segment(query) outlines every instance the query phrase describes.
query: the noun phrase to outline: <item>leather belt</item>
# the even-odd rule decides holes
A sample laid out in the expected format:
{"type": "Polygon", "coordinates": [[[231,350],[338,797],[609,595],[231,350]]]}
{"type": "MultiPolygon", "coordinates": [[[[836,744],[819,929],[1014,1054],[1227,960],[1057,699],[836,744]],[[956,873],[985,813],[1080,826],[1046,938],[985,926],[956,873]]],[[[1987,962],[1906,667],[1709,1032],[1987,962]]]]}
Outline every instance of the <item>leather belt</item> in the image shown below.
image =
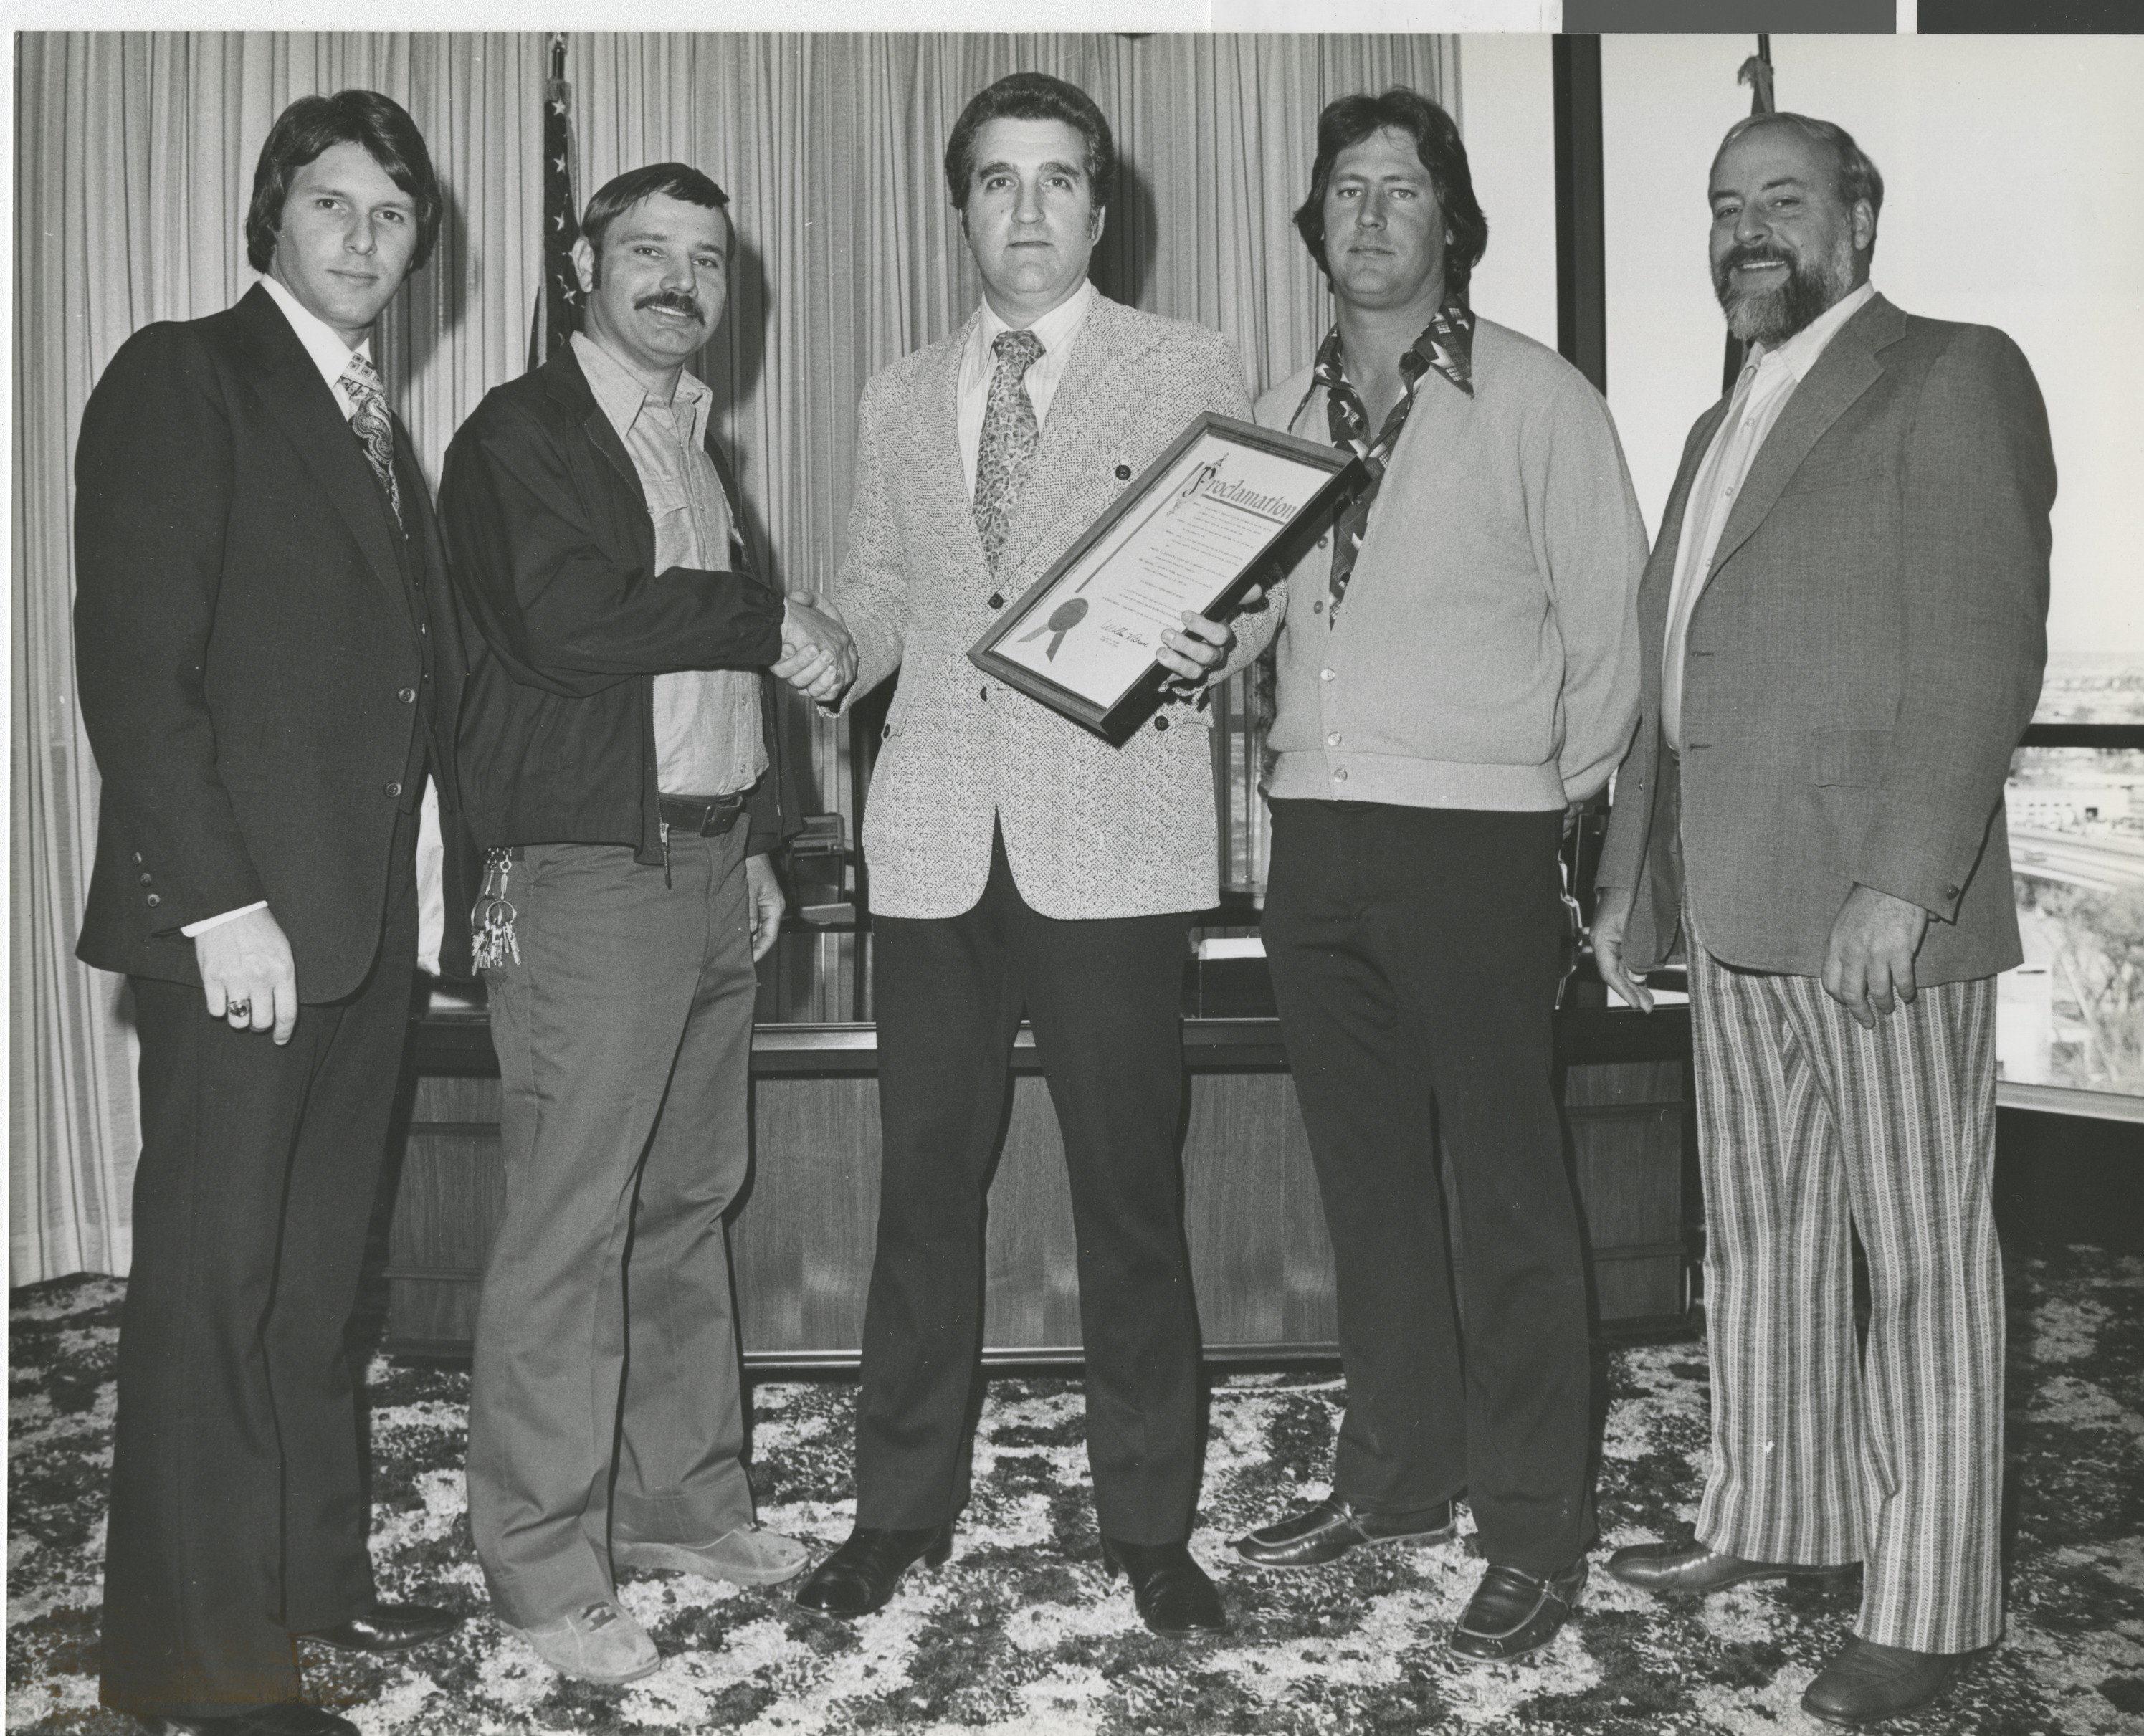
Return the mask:
{"type": "Polygon", "coordinates": [[[692,799],[663,796],[658,797],[659,817],[672,833],[718,837],[732,829],[743,812],[749,791],[742,791],[709,799],[692,799]]]}

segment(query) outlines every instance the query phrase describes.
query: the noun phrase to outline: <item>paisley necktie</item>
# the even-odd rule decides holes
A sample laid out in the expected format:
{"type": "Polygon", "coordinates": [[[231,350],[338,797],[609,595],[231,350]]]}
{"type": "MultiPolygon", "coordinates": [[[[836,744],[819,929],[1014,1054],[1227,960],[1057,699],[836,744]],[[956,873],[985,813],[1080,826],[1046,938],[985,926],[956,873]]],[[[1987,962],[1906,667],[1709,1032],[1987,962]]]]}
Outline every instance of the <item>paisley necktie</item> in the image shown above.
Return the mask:
{"type": "Polygon", "coordinates": [[[1026,371],[1043,354],[1042,342],[1030,330],[1008,330],[998,335],[992,346],[998,362],[991,380],[980,439],[972,511],[993,574],[997,571],[1000,553],[1009,536],[1018,493],[1040,443],[1039,423],[1024,382],[1026,371]]]}
{"type": "Polygon", "coordinates": [[[393,468],[393,432],[381,380],[368,357],[353,353],[339,382],[356,408],[350,423],[385,489],[399,525],[401,522],[399,491],[393,468]]]}

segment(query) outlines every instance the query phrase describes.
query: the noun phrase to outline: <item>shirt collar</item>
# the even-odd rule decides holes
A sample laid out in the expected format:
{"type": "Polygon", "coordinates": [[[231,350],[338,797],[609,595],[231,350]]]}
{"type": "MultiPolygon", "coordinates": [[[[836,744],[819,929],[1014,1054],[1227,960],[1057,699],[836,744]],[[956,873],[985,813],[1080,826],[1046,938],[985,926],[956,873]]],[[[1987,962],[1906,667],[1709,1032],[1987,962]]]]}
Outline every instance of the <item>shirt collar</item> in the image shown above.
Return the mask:
{"type": "Polygon", "coordinates": [[[1773,355],[1798,384],[1804,379],[1839,330],[1877,294],[1873,283],[1865,281],[1771,352],[1759,346],[1752,349],[1751,363],[1759,363],[1773,355]]]}
{"type": "Polygon", "coordinates": [[[263,275],[261,284],[281,311],[325,381],[332,388],[339,383],[352,355],[361,355],[370,360],[370,340],[369,335],[353,350],[339,334],[301,303],[283,283],[271,275],[263,275]]]}
{"type": "MultiPolygon", "coordinates": [[[[628,439],[643,408],[653,400],[640,379],[584,333],[577,331],[571,337],[573,348],[598,405],[622,440],[628,439]]],[[[704,438],[706,412],[712,397],[712,389],[687,370],[681,372],[671,408],[688,418],[694,442],[704,438]]]]}
{"type": "MultiPolygon", "coordinates": [[[[1091,280],[1084,280],[1066,300],[1035,320],[1028,328],[1040,342],[1045,355],[1054,352],[1071,338],[1083,321],[1095,292],[1091,280]]],[[[997,335],[1013,328],[1000,316],[986,299],[982,303],[979,338],[982,352],[988,354],[997,335]]]]}
{"type": "MultiPolygon", "coordinates": [[[[1476,320],[1464,299],[1455,295],[1447,300],[1401,357],[1399,365],[1407,389],[1402,401],[1411,399],[1422,376],[1433,370],[1469,398],[1473,396],[1471,355],[1476,320]]],[[[1357,389],[1346,375],[1339,325],[1336,321],[1314,357],[1313,379],[1332,393],[1339,389],[1352,394],[1357,389]]]]}

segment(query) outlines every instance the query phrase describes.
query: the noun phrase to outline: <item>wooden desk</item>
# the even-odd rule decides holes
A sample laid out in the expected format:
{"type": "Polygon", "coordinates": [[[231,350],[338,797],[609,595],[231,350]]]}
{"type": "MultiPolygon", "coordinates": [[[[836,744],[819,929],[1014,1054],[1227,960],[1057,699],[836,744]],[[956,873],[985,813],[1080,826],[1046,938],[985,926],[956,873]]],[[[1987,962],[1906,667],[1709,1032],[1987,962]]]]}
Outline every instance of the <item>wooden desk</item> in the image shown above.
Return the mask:
{"type": "MultiPolygon", "coordinates": [[[[757,1367],[846,1366],[856,1362],[876,1213],[879,1140],[873,1025],[760,1025],[752,1056],[754,1172],[730,1230],[745,1356],[757,1367]]],[[[1301,1119],[1276,1019],[1193,1018],[1184,1024],[1189,1086],[1183,1145],[1188,1238],[1208,1358],[1265,1361],[1336,1354],[1335,1302],[1330,1253],[1301,1119]]],[[[1600,1321],[1610,1327],[1663,1325],[1688,1312],[1687,1262],[1681,1234],[1688,1009],[1667,1008],[1653,1015],[1572,1008],[1558,1015],[1559,1071],[1600,1321]]],[[[416,1084],[390,1242],[389,1348],[405,1354],[467,1354],[484,1252],[503,1207],[496,1063],[481,1013],[429,1016],[413,1022],[416,1084]]],[[[987,1244],[986,1360],[1014,1363],[1077,1361],[1079,1340],[1072,1225],[1059,1133],[1028,1031],[1021,1029],[1005,1139],[991,1196],[987,1244]]]]}

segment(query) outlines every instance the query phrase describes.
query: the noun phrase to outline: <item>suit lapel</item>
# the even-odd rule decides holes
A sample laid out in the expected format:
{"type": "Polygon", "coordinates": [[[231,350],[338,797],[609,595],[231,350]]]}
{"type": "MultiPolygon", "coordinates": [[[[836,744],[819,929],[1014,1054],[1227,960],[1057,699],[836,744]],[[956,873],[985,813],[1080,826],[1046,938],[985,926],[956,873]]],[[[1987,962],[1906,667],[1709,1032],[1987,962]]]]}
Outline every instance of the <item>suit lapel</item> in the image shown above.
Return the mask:
{"type": "Polygon", "coordinates": [[[1817,442],[1883,371],[1874,354],[1875,345],[1888,339],[1894,310],[1879,296],[1847,322],[1833,338],[1806,378],[1799,384],[1759,452],[1741,493],[1725,523],[1711,564],[1715,575],[1763,522],[1817,442]]]}
{"type": "Polygon", "coordinates": [[[394,551],[390,514],[365,454],[313,361],[267,292],[256,285],[239,305],[247,320],[247,346],[263,374],[253,382],[255,393],[325,493],[365,555],[367,562],[398,607],[403,607],[400,573],[394,551]]]}
{"type": "Polygon", "coordinates": [[[979,306],[917,375],[916,426],[921,432],[920,450],[930,469],[929,483],[945,492],[950,510],[957,513],[978,563],[985,563],[980,531],[974,523],[972,489],[965,479],[959,431],[959,382],[961,361],[982,315],[979,306]]]}
{"type": "Polygon", "coordinates": [[[1690,436],[1652,552],[1640,583],[1639,610],[1641,644],[1655,649],[1649,661],[1650,679],[1658,681],[1659,648],[1665,645],[1666,620],[1690,494],[1698,473],[1726,414],[1732,399],[1725,396],[1700,419],[1690,436]]]}
{"type": "Polygon", "coordinates": [[[1049,508],[1050,490],[1079,485],[1079,467],[1065,463],[1066,449],[1093,444],[1086,426],[1096,414],[1109,414],[1118,403],[1121,381],[1131,374],[1135,359],[1116,304],[1096,292],[1073,340],[1073,346],[1058,384],[1032,468],[1025,485],[1015,524],[1001,555],[1001,571],[1011,574],[1025,560],[1043,527],[1056,516],[1049,508]]]}

